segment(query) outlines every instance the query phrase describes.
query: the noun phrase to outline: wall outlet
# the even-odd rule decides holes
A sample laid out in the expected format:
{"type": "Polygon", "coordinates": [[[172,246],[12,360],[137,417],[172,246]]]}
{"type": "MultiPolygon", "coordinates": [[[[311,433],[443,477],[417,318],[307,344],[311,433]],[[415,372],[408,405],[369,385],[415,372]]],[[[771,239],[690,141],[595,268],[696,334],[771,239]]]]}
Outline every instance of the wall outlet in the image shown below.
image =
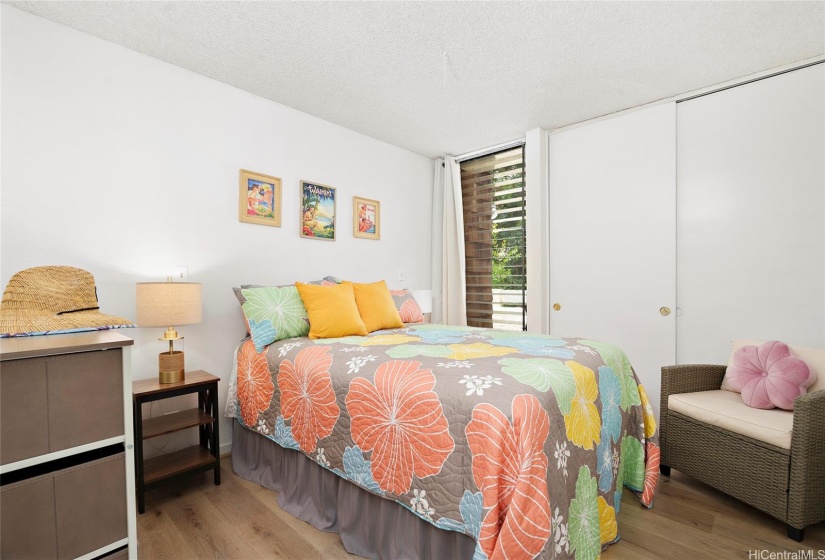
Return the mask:
{"type": "Polygon", "coordinates": [[[186,281],[188,277],[188,266],[175,266],[173,272],[173,281],[186,281]]]}

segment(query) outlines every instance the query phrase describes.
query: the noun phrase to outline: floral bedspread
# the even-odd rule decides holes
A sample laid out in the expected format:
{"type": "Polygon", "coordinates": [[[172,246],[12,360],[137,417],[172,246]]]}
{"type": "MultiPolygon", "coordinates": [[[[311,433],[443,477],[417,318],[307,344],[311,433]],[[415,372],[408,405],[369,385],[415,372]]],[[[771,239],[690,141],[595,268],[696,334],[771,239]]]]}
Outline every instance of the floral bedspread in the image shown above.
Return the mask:
{"type": "Polygon", "coordinates": [[[468,534],[478,542],[474,558],[597,558],[604,546],[618,540],[616,518],[625,485],[638,493],[643,505],[651,506],[658,476],[659,458],[655,421],[647,397],[624,353],[614,345],[590,340],[556,338],[534,334],[438,325],[417,325],[354,337],[319,340],[304,338],[281,340],[258,354],[250,340],[240,345],[227,403],[227,415],[284,447],[300,450],[317,463],[369,491],[395,501],[436,526],[468,534]]]}

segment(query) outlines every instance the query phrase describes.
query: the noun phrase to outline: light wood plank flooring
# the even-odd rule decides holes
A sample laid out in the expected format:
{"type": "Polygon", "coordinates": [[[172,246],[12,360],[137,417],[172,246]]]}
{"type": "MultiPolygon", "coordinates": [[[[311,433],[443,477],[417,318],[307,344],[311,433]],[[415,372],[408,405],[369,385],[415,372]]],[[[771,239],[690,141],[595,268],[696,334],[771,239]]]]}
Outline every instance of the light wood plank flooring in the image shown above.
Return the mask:
{"type": "MultiPolygon", "coordinates": [[[[322,532],[282,511],[275,501],[276,493],[234,476],[229,456],[222,459],[222,485],[215,487],[211,473],[205,473],[166,483],[146,493],[146,513],[138,516],[139,558],[143,560],[232,559],[327,559],[360,558],[345,551],[337,534],[322,532]]],[[[607,549],[602,557],[608,560],[631,559],[672,559],[725,558],[748,559],[749,550],[785,551],[814,550],[814,559],[825,546],[825,523],[807,528],[804,543],[796,543],[786,538],[784,524],[675,471],[671,478],[661,477],[654,509],[643,509],[634,496],[626,489],[618,519],[621,541],[607,549]]]]}

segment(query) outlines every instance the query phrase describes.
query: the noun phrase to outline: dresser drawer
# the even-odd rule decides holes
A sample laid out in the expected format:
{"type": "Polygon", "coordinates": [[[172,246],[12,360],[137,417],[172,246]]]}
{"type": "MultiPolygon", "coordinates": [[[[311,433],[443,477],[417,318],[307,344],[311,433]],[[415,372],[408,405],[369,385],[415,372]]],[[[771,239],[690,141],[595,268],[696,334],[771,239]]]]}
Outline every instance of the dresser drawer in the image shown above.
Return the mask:
{"type": "Polygon", "coordinates": [[[0,463],[6,464],[118,436],[124,435],[123,401],[122,349],[115,349],[5,361],[0,372],[0,463]]]}
{"type": "Polygon", "coordinates": [[[100,558],[99,560],[126,560],[128,557],[128,547],[120,550],[113,552],[100,558]]]}
{"type": "Polygon", "coordinates": [[[6,464],[49,453],[47,390],[47,367],[45,358],[4,361],[0,367],[0,464],[6,464]]]}
{"type": "Polygon", "coordinates": [[[0,488],[0,510],[3,514],[0,518],[0,557],[12,559],[53,559],[57,557],[57,539],[54,504],[54,479],[47,475],[13,484],[0,488]]]}
{"type": "Polygon", "coordinates": [[[125,457],[123,452],[108,457],[4,486],[0,490],[0,510],[15,513],[0,517],[0,558],[46,558],[71,559],[88,553],[127,537],[125,457]]]}

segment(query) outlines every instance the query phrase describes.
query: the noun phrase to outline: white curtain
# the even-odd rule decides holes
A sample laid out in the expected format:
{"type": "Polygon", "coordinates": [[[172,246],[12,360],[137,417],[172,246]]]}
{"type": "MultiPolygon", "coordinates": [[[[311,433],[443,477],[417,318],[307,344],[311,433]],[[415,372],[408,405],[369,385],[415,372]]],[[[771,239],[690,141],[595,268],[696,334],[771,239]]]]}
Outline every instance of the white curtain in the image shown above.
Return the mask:
{"type": "Polygon", "coordinates": [[[433,307],[432,322],[450,325],[466,326],[466,290],[463,211],[461,192],[460,167],[453,157],[435,160],[434,168],[432,262],[432,284],[434,303],[433,307]]]}

